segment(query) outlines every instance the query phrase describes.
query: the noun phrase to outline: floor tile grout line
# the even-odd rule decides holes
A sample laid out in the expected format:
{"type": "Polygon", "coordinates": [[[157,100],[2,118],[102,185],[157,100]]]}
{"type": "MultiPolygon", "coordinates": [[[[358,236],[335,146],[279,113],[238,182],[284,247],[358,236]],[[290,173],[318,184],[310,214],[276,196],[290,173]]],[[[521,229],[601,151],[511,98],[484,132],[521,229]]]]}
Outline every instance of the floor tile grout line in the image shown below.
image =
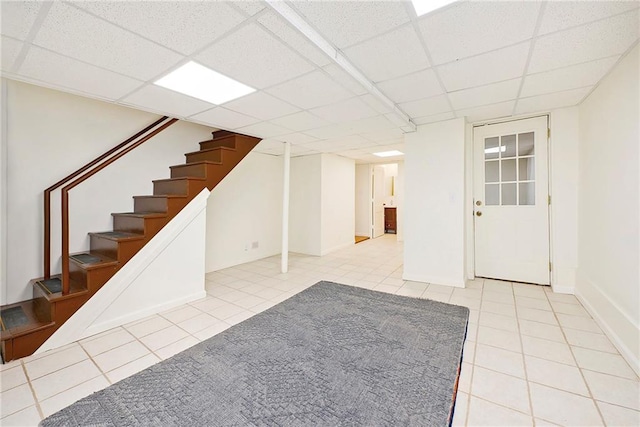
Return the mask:
{"type": "MultiPolygon", "coordinates": [[[[478,324],[476,327],[476,338],[473,345],[473,356],[470,364],[471,368],[469,383],[469,388],[467,396],[466,415],[465,413],[464,424],[466,427],[469,423],[469,417],[471,406],[471,397],[474,389],[473,385],[473,381],[475,372],[475,358],[476,360],[478,342],[477,337],[479,326],[478,324]]],[[[482,307],[482,294],[481,292],[481,301],[480,306],[478,310],[480,311],[482,307]]],[[[483,281],[482,288],[483,293],[484,291],[484,279],[483,281]]],[[[451,297],[450,295],[449,299],[450,301],[451,297]]]]}
{"type": "MultiPolygon", "coordinates": [[[[34,404],[39,415],[41,420],[44,419],[43,412],[42,408],[41,408],[39,400],[35,392],[35,390],[31,382],[31,380],[26,368],[25,363],[21,361],[20,364],[22,366],[24,374],[27,379],[27,384],[28,384],[32,394],[35,403],[34,404]]],[[[23,408],[22,410],[26,409],[27,408],[23,408]]],[[[20,411],[16,411],[15,413],[19,412],[20,411]]]]}
{"type": "MultiPolygon", "coordinates": [[[[587,390],[589,397],[593,404],[602,422],[602,425],[606,426],[607,424],[603,414],[596,402],[595,397],[588,382],[587,381],[583,371],[579,365],[574,353],[573,349],[571,345],[569,345],[569,350],[577,368],[581,378],[587,390]]],[[[563,326],[561,325],[556,312],[553,310],[554,317],[560,326],[560,330],[564,337],[568,345],[569,342],[564,330],[563,326]]],[[[545,295],[551,306],[551,302],[546,294],[545,295]]]]}

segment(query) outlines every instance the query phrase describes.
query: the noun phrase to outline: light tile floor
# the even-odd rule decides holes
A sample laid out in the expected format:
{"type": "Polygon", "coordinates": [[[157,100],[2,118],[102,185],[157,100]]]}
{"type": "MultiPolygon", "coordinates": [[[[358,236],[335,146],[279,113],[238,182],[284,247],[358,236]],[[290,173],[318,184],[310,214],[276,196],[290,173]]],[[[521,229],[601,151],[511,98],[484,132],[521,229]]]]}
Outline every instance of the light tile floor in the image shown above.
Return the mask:
{"type": "Polygon", "coordinates": [[[413,297],[427,298],[470,307],[471,313],[453,425],[494,425],[640,426],[640,380],[574,296],[553,294],[548,287],[479,279],[461,289],[402,280],[402,247],[393,236],[384,236],[320,257],[291,255],[289,274],[280,274],[280,257],[274,257],[207,274],[207,298],[88,338],[61,348],[1,365],[1,425],[36,425],[40,420],[79,399],[144,369],[224,330],[288,298],[320,280],[326,280],[413,297]]]}

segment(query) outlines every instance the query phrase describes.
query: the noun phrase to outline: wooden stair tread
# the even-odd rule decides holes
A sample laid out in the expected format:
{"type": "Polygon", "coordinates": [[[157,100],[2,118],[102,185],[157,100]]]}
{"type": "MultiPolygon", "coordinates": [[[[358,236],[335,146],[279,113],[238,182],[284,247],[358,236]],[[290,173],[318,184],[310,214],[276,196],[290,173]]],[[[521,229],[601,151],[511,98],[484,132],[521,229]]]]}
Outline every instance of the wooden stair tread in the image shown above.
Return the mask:
{"type": "Polygon", "coordinates": [[[121,213],[111,213],[112,216],[122,216],[140,218],[163,218],[167,216],[167,214],[166,213],[158,212],[125,212],[121,213]]]}
{"type": "Polygon", "coordinates": [[[38,318],[35,302],[33,299],[3,306],[0,307],[1,330],[0,334],[2,341],[13,338],[49,327],[54,326],[55,322],[42,320],[38,318]],[[22,315],[25,321],[24,323],[20,322],[20,324],[12,327],[5,322],[7,319],[7,311],[12,311],[17,308],[21,309],[22,315]]]}
{"type": "MultiPolygon", "coordinates": [[[[204,164],[217,165],[221,165],[224,163],[222,162],[207,161],[209,160],[205,161],[199,161],[186,164],[183,164],[170,166],[170,169],[184,167],[190,167],[196,165],[204,164]]],[[[186,177],[184,177],[177,177],[173,179],[184,178],[186,177]]],[[[193,177],[194,178],[202,178],[200,177],[193,177]]],[[[188,178],[192,178],[192,177],[188,177],[188,178]]]]}
{"type": "Polygon", "coordinates": [[[117,231],[119,232],[113,231],[107,231],[103,232],[92,232],[88,233],[89,235],[105,239],[116,241],[130,241],[144,239],[145,236],[143,234],[126,232],[122,231],[123,232],[117,231]]]}
{"type": "MultiPolygon", "coordinates": [[[[201,149],[197,151],[191,152],[185,154],[186,156],[194,154],[198,154],[211,152],[218,151],[229,151],[233,152],[237,151],[236,148],[227,147],[221,146],[222,147],[218,147],[206,149],[201,149]]],[[[197,163],[199,162],[195,162],[193,163],[189,163],[192,164],[197,163]]]]}
{"type": "Polygon", "coordinates": [[[77,265],[86,270],[90,270],[103,267],[113,266],[119,264],[117,260],[111,258],[99,253],[88,251],[70,254],[70,262],[73,262],[77,265]]]}
{"type": "MultiPolygon", "coordinates": [[[[167,195],[141,195],[133,196],[134,200],[136,198],[158,198],[156,199],[163,198],[168,198],[166,199],[173,198],[184,198],[188,197],[186,195],[176,194],[169,194],[167,195]]],[[[151,212],[146,212],[149,213],[151,212]]]]}
{"type": "MultiPolygon", "coordinates": [[[[45,278],[39,278],[31,281],[33,285],[37,287],[42,290],[42,294],[47,300],[52,301],[65,300],[63,299],[73,298],[84,295],[88,293],[86,286],[82,283],[77,282],[73,280],[70,280],[69,287],[69,293],[63,296],[62,291],[54,292],[48,288],[45,284],[45,278]]],[[[56,275],[52,275],[48,280],[55,279],[60,279],[60,274],[56,275]]]]}
{"type": "MultiPolygon", "coordinates": [[[[206,179],[201,177],[177,177],[175,178],[170,178],[154,180],[151,182],[155,183],[168,182],[172,182],[184,180],[206,181],[206,179]]],[[[180,165],[183,166],[185,165],[180,165]]]]}

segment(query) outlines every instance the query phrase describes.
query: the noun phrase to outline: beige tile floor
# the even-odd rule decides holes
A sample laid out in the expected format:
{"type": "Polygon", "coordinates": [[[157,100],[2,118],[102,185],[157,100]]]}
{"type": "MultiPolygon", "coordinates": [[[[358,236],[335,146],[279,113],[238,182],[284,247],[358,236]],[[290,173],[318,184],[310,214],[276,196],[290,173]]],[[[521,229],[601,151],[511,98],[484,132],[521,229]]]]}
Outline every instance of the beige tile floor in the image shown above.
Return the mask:
{"type": "Polygon", "coordinates": [[[394,236],[384,236],[320,257],[292,255],[289,274],[280,274],[278,256],[207,274],[207,298],[88,338],[61,348],[1,366],[1,425],[35,425],[43,418],[83,397],[114,383],[216,334],[286,299],[321,279],[413,297],[428,298],[470,307],[471,314],[453,425],[495,425],[640,426],[639,379],[574,296],[553,294],[548,287],[478,279],[461,289],[402,280],[402,245],[397,243],[394,236]]]}

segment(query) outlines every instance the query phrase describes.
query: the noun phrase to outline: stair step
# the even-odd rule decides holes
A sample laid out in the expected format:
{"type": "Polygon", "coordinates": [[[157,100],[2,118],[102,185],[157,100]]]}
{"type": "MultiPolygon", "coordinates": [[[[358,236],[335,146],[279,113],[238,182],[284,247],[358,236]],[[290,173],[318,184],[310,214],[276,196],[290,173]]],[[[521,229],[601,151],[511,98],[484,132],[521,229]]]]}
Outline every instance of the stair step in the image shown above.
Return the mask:
{"type": "Polygon", "coordinates": [[[3,341],[8,339],[54,325],[50,319],[40,317],[36,308],[34,300],[28,300],[0,307],[0,317],[1,335],[3,341]]]}
{"type": "Polygon", "coordinates": [[[213,139],[199,142],[200,149],[208,149],[220,147],[236,148],[236,135],[230,134],[232,135],[226,135],[218,137],[214,137],[213,139]]]}
{"type": "Polygon", "coordinates": [[[175,215],[187,202],[187,196],[183,195],[144,195],[142,196],[134,196],[134,212],[141,213],[148,213],[152,212],[159,213],[163,213],[171,215],[175,215]]]}
{"type": "Polygon", "coordinates": [[[87,270],[91,270],[99,268],[113,266],[118,265],[118,261],[99,253],[91,252],[79,252],[81,253],[71,254],[70,257],[70,261],[74,263],[83,269],[87,270]]]}
{"type": "Polygon", "coordinates": [[[121,231],[109,231],[105,232],[93,232],[87,233],[91,236],[93,236],[114,241],[127,241],[143,239],[144,235],[136,233],[125,232],[121,231]]]}
{"type": "Polygon", "coordinates": [[[157,180],[153,181],[154,195],[189,195],[192,188],[196,189],[200,187],[200,190],[205,187],[206,180],[204,178],[190,177],[181,177],[177,178],[173,178],[157,180]]]}
{"type": "Polygon", "coordinates": [[[202,161],[200,162],[195,162],[187,164],[171,166],[171,178],[187,177],[207,178],[207,169],[212,166],[217,167],[223,166],[221,162],[202,161]]]}
{"type": "Polygon", "coordinates": [[[236,152],[235,148],[223,147],[208,148],[193,152],[187,153],[185,155],[187,164],[203,161],[222,162],[223,160],[224,152],[236,152]]]}
{"type": "Polygon", "coordinates": [[[88,293],[84,284],[70,279],[69,288],[69,293],[66,295],[62,295],[62,281],[60,275],[50,276],[50,279],[39,278],[32,281],[34,288],[34,297],[42,296],[43,297],[50,301],[72,298],[88,293]]]}
{"type": "Polygon", "coordinates": [[[110,231],[106,232],[97,232],[88,233],[90,238],[90,247],[92,253],[97,253],[118,261],[122,265],[130,259],[144,245],[146,237],[144,234],[124,231],[110,231]]]}

